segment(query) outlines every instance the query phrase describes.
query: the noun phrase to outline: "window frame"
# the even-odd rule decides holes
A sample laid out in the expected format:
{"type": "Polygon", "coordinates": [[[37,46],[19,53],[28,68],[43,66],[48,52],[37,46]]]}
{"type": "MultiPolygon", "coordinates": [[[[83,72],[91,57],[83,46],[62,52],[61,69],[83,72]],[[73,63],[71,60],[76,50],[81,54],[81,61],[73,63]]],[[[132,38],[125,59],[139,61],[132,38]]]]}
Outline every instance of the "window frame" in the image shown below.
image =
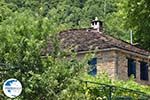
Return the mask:
{"type": "Polygon", "coordinates": [[[128,67],[127,72],[128,77],[131,77],[133,75],[135,79],[136,77],[136,63],[135,59],[129,58],[127,58],[128,61],[127,62],[128,66],[126,67],[128,67]]]}
{"type": "Polygon", "coordinates": [[[140,80],[148,81],[149,79],[149,74],[148,67],[148,63],[143,61],[141,61],[140,64],[140,80]],[[147,68],[144,68],[145,67],[147,68]]]}
{"type": "Polygon", "coordinates": [[[88,62],[88,74],[93,76],[97,75],[97,57],[93,57],[95,58],[91,58],[88,62]]]}

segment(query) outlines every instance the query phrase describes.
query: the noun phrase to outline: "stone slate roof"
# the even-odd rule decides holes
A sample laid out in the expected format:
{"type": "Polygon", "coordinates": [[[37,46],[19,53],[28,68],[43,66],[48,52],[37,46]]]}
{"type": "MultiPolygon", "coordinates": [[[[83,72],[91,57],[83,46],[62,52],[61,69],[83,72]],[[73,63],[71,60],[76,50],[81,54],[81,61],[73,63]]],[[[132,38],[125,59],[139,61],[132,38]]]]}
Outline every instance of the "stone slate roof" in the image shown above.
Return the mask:
{"type": "MultiPolygon", "coordinates": [[[[88,51],[98,49],[102,49],[113,48],[113,47],[129,51],[140,54],[148,56],[150,55],[150,52],[143,49],[137,47],[126,42],[115,38],[108,35],[106,35],[101,32],[97,32],[91,29],[71,29],[69,30],[68,30],[61,32],[58,34],[58,38],[60,41],[60,47],[62,50],[70,48],[75,51],[79,52],[84,51],[88,51]]],[[[52,50],[51,44],[49,41],[48,46],[48,47],[46,51],[47,52],[48,52],[52,50]]]]}

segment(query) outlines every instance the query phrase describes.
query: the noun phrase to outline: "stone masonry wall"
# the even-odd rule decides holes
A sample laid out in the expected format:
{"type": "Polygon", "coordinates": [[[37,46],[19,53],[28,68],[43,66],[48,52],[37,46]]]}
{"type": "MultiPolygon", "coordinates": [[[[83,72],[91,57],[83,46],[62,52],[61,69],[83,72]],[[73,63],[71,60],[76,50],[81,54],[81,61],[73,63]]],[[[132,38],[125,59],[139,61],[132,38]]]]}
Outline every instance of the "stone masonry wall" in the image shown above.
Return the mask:
{"type": "MultiPolygon", "coordinates": [[[[150,67],[150,64],[150,60],[147,59],[141,56],[135,54],[131,52],[124,52],[120,50],[113,50],[109,49],[111,50],[101,51],[100,51],[96,53],[97,61],[97,71],[98,75],[100,73],[106,73],[108,74],[110,78],[115,79],[125,80],[125,81],[129,79],[128,74],[128,59],[126,58],[131,58],[135,60],[136,62],[136,76],[135,81],[139,83],[144,84],[150,85],[150,68],[149,69],[149,81],[146,81],[140,80],[140,62],[138,61],[144,61],[148,63],[150,67]]],[[[79,54],[78,56],[79,58],[83,58],[85,54],[79,54]]]]}
{"type": "Polygon", "coordinates": [[[97,55],[97,72],[100,73],[107,73],[108,74],[110,78],[115,78],[116,69],[115,68],[116,55],[115,51],[100,51],[102,52],[98,52],[97,55]]]}
{"type": "MultiPolygon", "coordinates": [[[[131,58],[135,60],[136,64],[136,76],[135,81],[142,84],[146,84],[149,85],[150,83],[150,81],[145,81],[141,80],[140,79],[140,62],[138,61],[143,61],[149,63],[150,63],[147,58],[146,60],[144,57],[135,55],[133,54],[126,53],[119,51],[117,53],[117,60],[118,58],[116,66],[117,65],[118,66],[117,70],[118,69],[116,73],[116,76],[118,76],[118,79],[124,80],[128,80],[129,79],[128,74],[128,62],[127,58],[131,58]]],[[[150,80],[150,69],[149,71],[149,80],[150,80]]]]}

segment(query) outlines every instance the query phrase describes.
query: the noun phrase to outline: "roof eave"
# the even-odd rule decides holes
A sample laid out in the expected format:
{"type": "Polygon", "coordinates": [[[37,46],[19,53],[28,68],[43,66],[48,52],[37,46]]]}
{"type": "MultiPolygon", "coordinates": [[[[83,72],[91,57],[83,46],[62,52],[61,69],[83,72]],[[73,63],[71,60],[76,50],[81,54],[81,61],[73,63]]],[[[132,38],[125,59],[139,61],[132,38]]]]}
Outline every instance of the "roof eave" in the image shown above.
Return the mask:
{"type": "Polygon", "coordinates": [[[148,59],[150,60],[150,55],[142,54],[141,54],[134,52],[122,49],[114,47],[110,48],[96,50],[84,51],[78,52],[78,54],[81,54],[95,52],[100,52],[113,50],[116,51],[120,51],[124,53],[127,53],[128,54],[137,56],[148,59]]]}

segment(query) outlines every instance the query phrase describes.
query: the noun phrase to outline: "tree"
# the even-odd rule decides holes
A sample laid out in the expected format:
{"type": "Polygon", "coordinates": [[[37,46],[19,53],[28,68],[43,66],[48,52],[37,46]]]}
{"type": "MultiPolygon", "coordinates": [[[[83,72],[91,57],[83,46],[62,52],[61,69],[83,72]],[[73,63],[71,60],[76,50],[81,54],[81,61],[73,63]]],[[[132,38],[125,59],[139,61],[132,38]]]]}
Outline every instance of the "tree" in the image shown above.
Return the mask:
{"type": "MultiPolygon", "coordinates": [[[[48,39],[52,39],[54,40],[54,47],[56,44],[56,48],[59,43],[55,43],[56,42],[54,38],[56,37],[55,33],[59,32],[63,26],[63,25],[59,27],[54,27],[53,22],[46,17],[37,16],[35,17],[30,10],[24,10],[26,11],[20,13],[16,11],[10,16],[5,20],[1,22],[0,27],[0,41],[1,39],[0,48],[0,63],[5,63],[3,64],[9,65],[2,68],[4,72],[5,76],[1,75],[2,72],[0,73],[2,82],[9,78],[15,78],[22,82],[23,87],[23,91],[21,95],[17,99],[21,100],[38,99],[43,100],[41,99],[48,100],[51,98],[57,99],[62,91],[66,88],[69,87],[71,80],[72,79],[80,72],[79,69],[84,65],[81,63],[76,61],[75,57],[71,57],[70,61],[63,56],[62,56],[60,51],[56,52],[55,51],[55,55],[51,54],[47,56],[43,57],[41,56],[43,48],[44,48],[48,45],[46,45],[48,39]],[[5,71],[5,70],[7,66],[7,70],[5,74],[5,71]]],[[[8,98],[4,96],[4,100],[8,98]]]]}
{"type": "Polygon", "coordinates": [[[11,6],[7,4],[2,0],[0,2],[0,22],[2,22],[4,20],[8,18],[8,15],[9,17],[12,13],[12,10],[8,7],[11,6]]]}
{"type": "Polygon", "coordinates": [[[150,50],[150,15],[149,17],[150,13],[150,9],[149,7],[150,1],[148,0],[131,0],[133,1],[128,1],[128,8],[126,10],[128,14],[127,17],[128,17],[127,21],[128,19],[128,27],[132,29],[135,34],[135,38],[134,38],[136,42],[140,44],[140,46],[141,46],[149,50],[150,50]]]}
{"type": "Polygon", "coordinates": [[[115,3],[114,4],[116,7],[115,11],[108,15],[105,20],[107,22],[105,23],[107,28],[106,29],[106,33],[107,33],[115,37],[123,40],[128,42],[130,41],[130,37],[129,30],[126,26],[127,26],[126,24],[127,16],[127,12],[126,12],[128,1],[126,0],[127,1],[123,0],[115,0],[115,3]]]}
{"type": "Polygon", "coordinates": [[[41,19],[39,18],[35,18],[29,10],[21,13],[15,12],[5,20],[1,22],[0,27],[0,41],[1,39],[0,47],[0,62],[5,64],[13,66],[13,68],[17,68],[17,70],[9,70],[5,77],[0,77],[3,78],[3,81],[9,78],[13,77],[18,79],[23,83],[23,87],[27,87],[23,93],[24,94],[24,98],[27,97],[29,92],[26,92],[32,87],[28,86],[31,85],[33,81],[30,81],[32,74],[30,73],[38,74],[43,73],[42,63],[41,56],[41,48],[43,48],[44,41],[47,36],[48,31],[50,26],[49,27],[50,22],[45,18],[41,19]]]}
{"type": "MultiPolygon", "coordinates": [[[[125,15],[121,13],[115,13],[118,11],[116,7],[116,3],[111,0],[61,0],[23,0],[2,0],[0,4],[1,5],[0,10],[1,14],[0,19],[0,63],[3,63],[7,65],[3,70],[8,69],[2,73],[6,75],[1,77],[2,82],[9,78],[17,78],[22,83],[23,87],[23,93],[15,100],[31,100],[29,99],[41,100],[58,99],[63,100],[70,99],[74,100],[78,99],[87,100],[95,99],[99,97],[105,98],[107,91],[103,92],[99,91],[100,86],[93,85],[89,88],[86,87],[85,84],[81,84],[79,80],[81,78],[87,80],[91,80],[99,82],[103,82],[107,84],[110,84],[122,86],[127,86],[131,88],[138,89],[142,89],[142,91],[149,93],[149,88],[141,86],[137,84],[130,82],[125,83],[121,81],[113,81],[106,76],[102,77],[92,77],[87,75],[84,67],[86,66],[89,56],[87,56],[82,60],[77,59],[76,52],[70,54],[69,59],[65,52],[62,52],[59,48],[59,42],[57,38],[57,33],[61,30],[71,28],[75,28],[88,27],[91,19],[96,16],[105,21],[105,27],[107,27],[107,31],[114,32],[124,33],[123,28],[125,18],[122,21],[121,17],[125,15]],[[41,56],[43,48],[46,48],[48,39],[52,40],[52,44],[54,48],[53,52],[45,56],[41,56]],[[120,25],[117,18],[118,18],[119,16],[119,21],[123,22],[123,25],[120,25]]],[[[124,94],[123,92],[119,91],[120,94],[124,94]]],[[[7,96],[1,99],[7,99],[7,96]]]]}

